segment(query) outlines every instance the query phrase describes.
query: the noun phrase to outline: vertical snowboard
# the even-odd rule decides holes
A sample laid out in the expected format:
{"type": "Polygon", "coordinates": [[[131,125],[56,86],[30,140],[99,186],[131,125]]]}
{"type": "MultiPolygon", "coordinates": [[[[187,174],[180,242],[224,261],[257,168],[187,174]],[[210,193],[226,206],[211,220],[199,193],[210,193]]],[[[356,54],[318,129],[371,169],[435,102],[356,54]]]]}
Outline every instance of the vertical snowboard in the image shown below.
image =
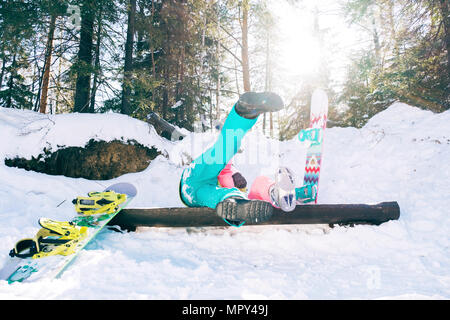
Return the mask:
{"type": "MultiPolygon", "coordinates": [[[[35,259],[31,258],[12,258],[0,272],[0,280],[6,280],[10,283],[19,282],[33,282],[42,279],[47,279],[58,278],[71,264],[76,258],[80,252],[108,223],[112,219],[124,208],[127,206],[136,195],[137,191],[135,187],[128,183],[117,183],[105,189],[104,191],[113,191],[117,193],[126,195],[126,200],[118,206],[116,210],[112,213],[107,214],[87,215],[78,215],[71,220],[71,223],[78,228],[84,228],[86,235],[79,241],[74,249],[74,253],[65,256],[61,255],[56,255],[35,259]]],[[[52,222],[49,218],[44,220],[52,222]]]]}
{"type": "Polygon", "coordinates": [[[317,199],[319,183],[320,172],[323,159],[323,143],[324,133],[327,124],[328,110],[328,98],[326,92],[320,89],[316,89],[312,95],[310,115],[310,121],[309,128],[300,132],[298,137],[300,141],[309,141],[310,144],[307,150],[305,168],[304,172],[303,187],[297,189],[297,200],[301,203],[313,202],[317,203],[317,199]]]}

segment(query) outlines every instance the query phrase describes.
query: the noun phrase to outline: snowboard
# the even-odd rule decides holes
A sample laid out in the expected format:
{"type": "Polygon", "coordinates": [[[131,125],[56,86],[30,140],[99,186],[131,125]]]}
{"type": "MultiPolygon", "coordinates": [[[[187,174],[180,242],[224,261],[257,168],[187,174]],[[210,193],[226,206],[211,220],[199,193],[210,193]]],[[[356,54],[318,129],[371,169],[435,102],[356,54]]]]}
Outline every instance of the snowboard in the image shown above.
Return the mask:
{"type": "MultiPolygon", "coordinates": [[[[8,281],[8,283],[21,282],[32,282],[44,279],[51,279],[60,277],[64,271],[68,268],[77,257],[86,245],[124,208],[128,205],[137,194],[137,190],[132,184],[126,183],[118,183],[108,187],[104,191],[113,191],[117,193],[126,195],[126,200],[118,206],[114,212],[106,214],[88,215],[79,215],[73,218],[69,223],[83,231],[83,238],[77,242],[73,249],[73,253],[68,255],[56,255],[34,259],[32,257],[24,258],[13,257],[0,272],[0,279],[8,281]]],[[[53,222],[51,219],[42,218],[40,224],[43,219],[47,222],[53,222]]],[[[56,221],[53,223],[61,223],[56,221]]]]}
{"type": "Polygon", "coordinates": [[[305,167],[304,171],[303,186],[296,189],[297,202],[301,204],[311,202],[317,203],[318,196],[320,172],[323,161],[323,139],[327,123],[328,111],[328,98],[326,92],[321,89],[316,89],[313,94],[311,99],[310,122],[308,129],[300,131],[298,137],[301,142],[307,141],[310,143],[307,150],[305,167]]]}

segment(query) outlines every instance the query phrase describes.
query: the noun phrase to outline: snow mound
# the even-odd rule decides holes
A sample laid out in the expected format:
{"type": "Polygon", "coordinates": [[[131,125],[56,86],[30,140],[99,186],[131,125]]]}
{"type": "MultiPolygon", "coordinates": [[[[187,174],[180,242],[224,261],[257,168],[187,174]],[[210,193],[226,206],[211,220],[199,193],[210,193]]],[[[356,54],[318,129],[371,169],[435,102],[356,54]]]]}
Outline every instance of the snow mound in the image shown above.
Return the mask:
{"type": "Polygon", "coordinates": [[[406,138],[410,138],[418,140],[423,139],[433,139],[439,143],[448,143],[450,128],[448,111],[440,114],[436,114],[430,111],[425,111],[416,107],[412,107],[403,103],[395,103],[386,110],[376,115],[369,120],[364,129],[374,131],[378,131],[393,135],[402,135],[406,138]]]}
{"type": "Polygon", "coordinates": [[[0,156],[17,156],[29,158],[41,154],[44,148],[55,150],[64,147],[84,147],[91,139],[107,141],[118,140],[122,141],[135,140],[148,147],[153,146],[162,151],[165,145],[163,139],[158,136],[154,130],[149,128],[147,123],[117,113],[97,114],[74,114],[46,115],[30,111],[0,108],[0,128],[2,136],[7,143],[0,148],[0,156]]]}
{"type": "MultiPolygon", "coordinates": [[[[0,298],[59,299],[299,299],[427,299],[450,299],[450,215],[450,111],[436,114],[397,102],[371,119],[362,129],[348,128],[333,128],[326,131],[319,203],[375,203],[385,201],[398,201],[401,209],[401,219],[378,226],[335,227],[321,226],[261,226],[225,229],[219,228],[173,229],[142,228],[134,233],[101,232],[59,280],[9,285],[0,280],[0,298]]],[[[0,108],[0,134],[3,141],[0,148],[0,268],[9,260],[8,253],[17,240],[34,235],[38,228],[37,219],[44,216],[58,220],[69,220],[74,214],[72,199],[89,191],[98,190],[117,182],[131,182],[137,187],[138,193],[132,207],[183,206],[178,197],[179,176],[187,164],[215,141],[216,133],[188,133],[184,141],[170,142],[159,137],[146,123],[118,114],[85,115],[81,114],[43,115],[33,112],[0,108]],[[154,146],[165,155],[157,157],[144,172],[128,174],[109,181],[94,181],[47,175],[4,166],[4,157],[35,157],[45,148],[57,149],[62,146],[83,146],[90,140],[135,140],[144,146],[154,146]]],[[[235,158],[235,163],[250,183],[259,174],[272,174],[278,165],[288,166],[296,173],[297,181],[302,181],[306,148],[295,139],[282,142],[265,138],[254,129],[245,139],[242,150],[235,158]]]]}

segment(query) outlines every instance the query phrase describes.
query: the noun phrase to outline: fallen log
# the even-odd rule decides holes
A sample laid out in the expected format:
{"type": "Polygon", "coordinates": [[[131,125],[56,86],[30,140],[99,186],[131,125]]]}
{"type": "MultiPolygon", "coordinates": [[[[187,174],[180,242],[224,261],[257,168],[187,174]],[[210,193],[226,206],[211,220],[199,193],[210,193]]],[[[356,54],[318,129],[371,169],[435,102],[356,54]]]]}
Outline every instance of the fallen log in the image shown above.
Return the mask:
{"type": "Polygon", "coordinates": [[[151,113],[147,115],[147,123],[155,128],[156,131],[160,136],[172,141],[176,141],[183,140],[185,136],[184,134],[180,132],[177,128],[162,118],[157,114],[153,112],[151,112],[151,113]]]}
{"type": "MultiPolygon", "coordinates": [[[[378,225],[391,220],[398,220],[400,216],[400,209],[397,202],[385,202],[374,205],[362,204],[333,204],[299,205],[293,212],[287,213],[275,208],[274,213],[270,220],[257,225],[277,225],[310,224],[348,225],[361,224],[378,225]]],[[[223,220],[215,214],[215,210],[204,207],[184,207],[182,208],[159,208],[125,209],[120,212],[115,218],[111,220],[110,225],[118,225],[123,229],[134,230],[138,227],[207,227],[228,226],[223,220]]]]}

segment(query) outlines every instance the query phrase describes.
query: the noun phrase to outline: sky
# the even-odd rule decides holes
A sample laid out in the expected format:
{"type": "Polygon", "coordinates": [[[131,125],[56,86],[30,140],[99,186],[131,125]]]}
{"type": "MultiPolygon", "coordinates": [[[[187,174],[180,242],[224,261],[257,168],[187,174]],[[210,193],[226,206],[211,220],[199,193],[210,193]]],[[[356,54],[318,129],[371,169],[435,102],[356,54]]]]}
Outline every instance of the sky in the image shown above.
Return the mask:
{"type": "Polygon", "coordinates": [[[350,26],[345,20],[342,10],[342,0],[323,0],[319,1],[307,0],[299,1],[273,0],[268,3],[272,13],[275,17],[280,37],[279,41],[279,53],[277,64],[281,65],[282,69],[289,74],[289,78],[302,78],[318,69],[322,62],[320,56],[328,56],[331,73],[331,77],[337,88],[344,81],[346,68],[349,62],[349,57],[352,51],[368,44],[371,39],[364,39],[364,35],[360,33],[356,26],[350,26]],[[319,15],[319,28],[326,31],[326,52],[322,52],[314,32],[314,12],[317,8],[319,15]]]}

